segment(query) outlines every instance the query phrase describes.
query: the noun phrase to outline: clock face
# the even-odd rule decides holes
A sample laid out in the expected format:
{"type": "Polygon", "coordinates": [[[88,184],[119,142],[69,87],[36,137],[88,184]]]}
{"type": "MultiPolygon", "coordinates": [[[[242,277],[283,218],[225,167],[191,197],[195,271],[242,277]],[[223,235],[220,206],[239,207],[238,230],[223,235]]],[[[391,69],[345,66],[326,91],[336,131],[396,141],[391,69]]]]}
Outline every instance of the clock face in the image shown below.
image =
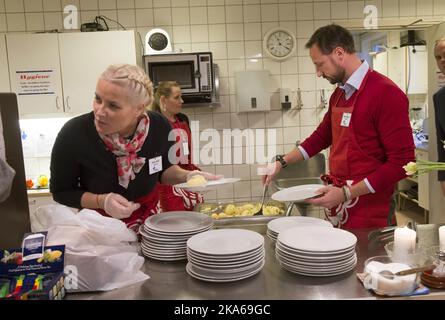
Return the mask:
{"type": "Polygon", "coordinates": [[[271,57],[277,60],[283,60],[290,56],[293,52],[295,47],[295,38],[291,34],[291,33],[286,30],[282,29],[276,29],[268,32],[264,39],[264,48],[267,54],[271,57]]]}
{"type": "Polygon", "coordinates": [[[157,32],[150,36],[148,42],[149,42],[149,46],[154,49],[159,51],[164,49],[166,48],[168,44],[168,40],[166,36],[164,34],[157,32]]]}

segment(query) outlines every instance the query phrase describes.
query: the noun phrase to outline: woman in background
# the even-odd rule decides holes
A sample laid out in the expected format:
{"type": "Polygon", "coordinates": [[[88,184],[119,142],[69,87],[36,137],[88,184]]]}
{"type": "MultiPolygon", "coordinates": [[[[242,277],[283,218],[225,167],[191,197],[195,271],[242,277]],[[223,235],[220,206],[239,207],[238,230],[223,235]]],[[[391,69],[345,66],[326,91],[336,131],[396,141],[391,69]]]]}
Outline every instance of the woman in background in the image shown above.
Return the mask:
{"type": "MultiPolygon", "coordinates": [[[[183,169],[192,171],[200,169],[191,162],[191,152],[192,148],[191,139],[191,132],[188,117],[181,112],[183,102],[179,85],[174,81],[160,82],[155,94],[152,109],[160,113],[166,117],[174,130],[174,135],[177,147],[176,156],[179,162],[178,165],[183,169]]],[[[196,204],[203,202],[203,198],[201,194],[191,192],[168,185],[162,184],[160,187],[160,198],[163,211],[181,211],[186,210],[191,211],[196,204]]]]}

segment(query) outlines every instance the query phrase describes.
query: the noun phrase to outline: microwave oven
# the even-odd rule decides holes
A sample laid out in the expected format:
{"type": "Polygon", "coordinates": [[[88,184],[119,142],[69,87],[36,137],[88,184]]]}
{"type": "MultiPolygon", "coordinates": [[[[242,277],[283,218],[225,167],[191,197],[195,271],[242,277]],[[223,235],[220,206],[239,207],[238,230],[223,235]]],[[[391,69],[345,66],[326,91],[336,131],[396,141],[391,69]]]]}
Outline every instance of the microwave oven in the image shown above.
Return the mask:
{"type": "Polygon", "coordinates": [[[198,52],[196,53],[182,53],[168,54],[146,55],[143,57],[145,70],[156,88],[161,81],[176,81],[180,86],[184,102],[186,103],[199,102],[211,102],[211,97],[214,90],[214,69],[212,56],[212,52],[198,52]]]}

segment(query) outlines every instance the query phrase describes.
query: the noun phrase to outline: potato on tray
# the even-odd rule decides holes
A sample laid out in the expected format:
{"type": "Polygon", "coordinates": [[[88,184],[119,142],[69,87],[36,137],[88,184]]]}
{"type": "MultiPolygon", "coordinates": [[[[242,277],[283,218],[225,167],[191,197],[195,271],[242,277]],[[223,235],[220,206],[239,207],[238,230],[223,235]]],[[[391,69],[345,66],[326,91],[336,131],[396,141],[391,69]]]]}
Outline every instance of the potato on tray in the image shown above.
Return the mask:
{"type": "MultiPolygon", "coordinates": [[[[208,214],[214,219],[232,218],[239,217],[245,217],[252,216],[259,212],[261,208],[261,202],[244,202],[242,203],[216,204],[204,203],[199,205],[195,210],[204,213],[208,214]]],[[[285,205],[281,203],[271,201],[271,202],[264,204],[262,215],[267,216],[273,216],[283,214],[285,210],[285,205]]]]}

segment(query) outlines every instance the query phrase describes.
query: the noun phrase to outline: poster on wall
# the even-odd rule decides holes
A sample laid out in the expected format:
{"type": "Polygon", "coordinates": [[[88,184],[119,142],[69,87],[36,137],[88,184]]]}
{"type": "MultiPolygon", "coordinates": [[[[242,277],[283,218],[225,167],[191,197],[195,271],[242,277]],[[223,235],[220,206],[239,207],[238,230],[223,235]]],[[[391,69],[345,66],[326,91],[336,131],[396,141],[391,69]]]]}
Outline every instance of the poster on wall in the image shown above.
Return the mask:
{"type": "Polygon", "coordinates": [[[43,69],[41,70],[26,70],[16,71],[17,89],[17,93],[20,97],[20,95],[42,95],[55,94],[54,75],[54,70],[50,69],[43,69]]]}

